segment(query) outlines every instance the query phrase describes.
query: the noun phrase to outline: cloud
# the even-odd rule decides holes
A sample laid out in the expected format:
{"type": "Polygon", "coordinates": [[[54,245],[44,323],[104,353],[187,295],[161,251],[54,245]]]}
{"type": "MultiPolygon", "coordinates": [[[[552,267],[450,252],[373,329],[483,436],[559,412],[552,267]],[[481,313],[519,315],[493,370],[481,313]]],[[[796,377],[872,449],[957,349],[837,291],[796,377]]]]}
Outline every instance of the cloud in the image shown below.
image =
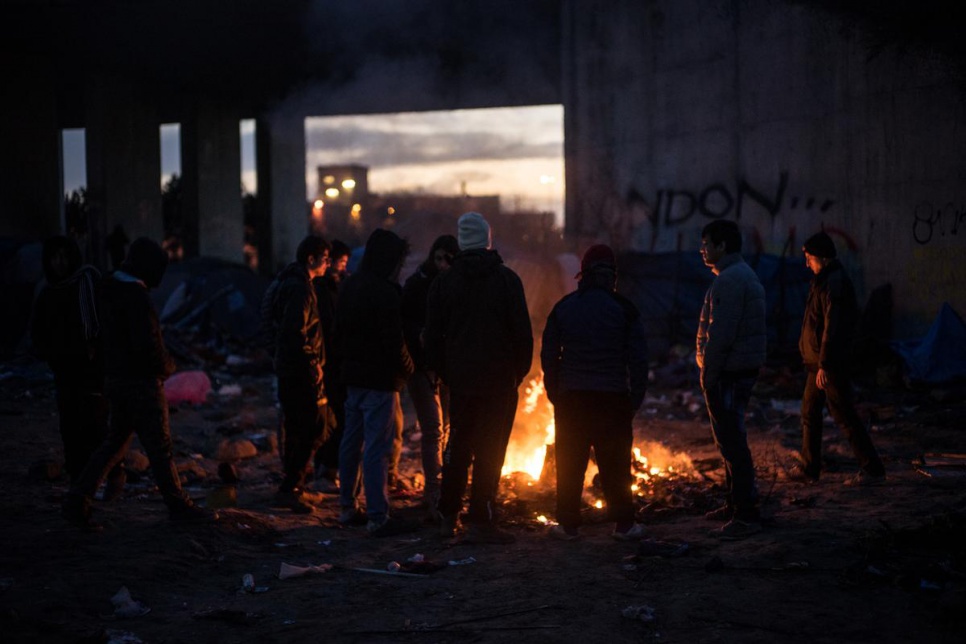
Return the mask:
{"type": "Polygon", "coordinates": [[[508,108],[344,117],[311,118],[306,121],[306,144],[309,163],[313,165],[356,163],[375,168],[398,165],[432,164],[468,160],[504,160],[534,158],[556,158],[562,155],[563,136],[561,106],[541,106],[526,108],[508,108]]]}

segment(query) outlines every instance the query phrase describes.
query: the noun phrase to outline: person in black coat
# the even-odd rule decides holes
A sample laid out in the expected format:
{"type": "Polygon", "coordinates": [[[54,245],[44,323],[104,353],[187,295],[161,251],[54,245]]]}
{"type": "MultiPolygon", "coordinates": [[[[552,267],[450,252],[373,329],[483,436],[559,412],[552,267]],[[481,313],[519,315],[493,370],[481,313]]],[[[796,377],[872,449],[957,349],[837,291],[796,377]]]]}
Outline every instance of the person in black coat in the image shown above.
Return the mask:
{"type": "Polygon", "coordinates": [[[344,432],[339,454],[341,522],[347,524],[359,523],[361,515],[358,505],[360,465],[365,492],[367,528],[372,536],[383,537],[410,531],[419,526],[390,515],[388,492],[388,473],[400,402],[399,393],[413,372],[413,362],[404,340],[401,313],[401,290],[398,284],[399,271],[408,252],[408,243],[390,231],[378,229],[369,236],[359,270],[345,280],[340,293],[335,326],[335,349],[340,354],[342,379],[347,388],[344,432]]]}
{"type": "Polygon", "coordinates": [[[312,280],[323,276],[329,265],[329,244],[321,237],[310,235],[302,240],[296,250],[296,259],[279,273],[267,290],[262,306],[262,316],[273,329],[274,366],[277,378],[278,398],[282,413],[281,448],[284,475],[274,502],[299,514],[312,513],[312,506],[306,502],[314,497],[304,488],[306,472],[317,450],[326,439],[328,403],[324,388],[325,346],[317,296],[312,280]]]}
{"type": "Polygon", "coordinates": [[[853,335],[858,318],[858,307],[853,284],[838,259],[833,239],[823,231],[808,238],[803,247],[806,264],[815,275],[811,284],[805,309],[799,347],[806,373],[806,381],[801,410],[802,434],[801,467],[793,476],[806,482],[818,481],[822,467],[821,453],[823,426],[823,410],[826,404],[834,420],[846,437],[860,466],[860,471],[845,481],[846,485],[861,485],[877,483],[885,479],[885,469],[867,431],[856,410],[849,367],[853,335]]]}
{"type": "Polygon", "coordinates": [[[456,535],[471,464],[474,471],[467,520],[471,539],[483,543],[509,543],[515,536],[497,528],[495,502],[518,399],[518,388],[530,369],[533,349],[532,329],[522,282],[491,246],[490,227],[481,214],[472,212],[462,215],[458,221],[458,241],[461,252],[455,256],[452,268],[438,276],[430,286],[424,336],[427,365],[450,387],[450,436],[444,451],[439,509],[442,518],[441,535],[456,535]]]}
{"type": "Polygon", "coordinates": [[[155,481],[173,521],[196,521],[217,518],[216,514],[197,507],[183,491],[174,461],[167,402],[163,386],[163,381],[175,371],[175,364],[165,348],[157,315],[149,295],[149,289],[159,285],[167,266],[167,256],[158,243],[146,238],[139,238],[133,242],[121,267],[102,282],[99,310],[105,359],[106,389],[110,406],[110,424],[107,438],[92,455],[77,480],[73,481],[64,505],[65,518],[83,528],[96,530],[100,527],[91,520],[91,499],[104,475],[119,462],[136,432],[149,459],[155,481]]]}
{"type": "Polygon", "coordinates": [[[630,473],[633,439],[632,419],[644,400],[648,370],[647,345],[639,311],[631,301],[616,292],[617,268],[616,258],[611,247],[599,244],[590,247],[582,258],[577,290],[562,298],[550,312],[542,338],[541,361],[548,398],[554,406],[557,477],[557,524],[549,532],[550,536],[565,540],[577,539],[583,485],[590,449],[594,450],[609,518],[616,523],[612,537],[619,540],[640,539],[644,534],[643,525],[635,523],[630,473]]]}

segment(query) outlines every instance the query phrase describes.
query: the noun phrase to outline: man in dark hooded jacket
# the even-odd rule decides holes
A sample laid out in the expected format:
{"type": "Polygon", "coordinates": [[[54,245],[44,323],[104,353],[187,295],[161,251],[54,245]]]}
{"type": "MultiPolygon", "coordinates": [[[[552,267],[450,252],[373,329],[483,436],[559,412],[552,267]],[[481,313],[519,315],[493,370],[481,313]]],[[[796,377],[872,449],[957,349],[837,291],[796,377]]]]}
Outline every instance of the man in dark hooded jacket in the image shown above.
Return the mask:
{"type": "Polygon", "coordinates": [[[335,347],[341,358],[342,379],[346,386],[345,423],[339,457],[341,523],[346,524],[360,523],[362,518],[358,505],[360,463],[366,502],[367,529],[373,537],[386,537],[417,529],[418,525],[390,515],[388,492],[388,471],[400,402],[399,394],[413,372],[413,363],[404,340],[401,313],[401,289],[398,283],[399,272],[409,249],[407,242],[390,231],[377,229],[368,238],[360,268],[344,281],[336,310],[335,347]]]}
{"type": "MultiPolygon", "coordinates": [[[[75,241],[63,236],[54,236],[43,242],[42,261],[47,284],[41,291],[35,304],[32,323],[32,345],[34,354],[48,363],[54,375],[60,429],[64,446],[65,468],[72,481],[80,476],[90,456],[102,443],[107,433],[108,405],[104,390],[104,362],[99,340],[100,326],[96,299],[101,277],[96,268],[82,264],[80,249],[75,241]]],[[[125,479],[123,463],[119,462],[110,472],[105,498],[110,500],[122,491],[125,479]]]]}
{"type": "Polygon", "coordinates": [[[296,260],[281,271],[269,288],[263,303],[263,314],[274,328],[274,363],[278,387],[278,398],[282,412],[282,456],[284,477],[274,501],[298,514],[312,513],[312,507],[305,502],[311,497],[304,488],[306,471],[316,451],[326,438],[328,404],[323,383],[323,370],[325,362],[325,347],[316,293],[311,281],[324,275],[329,265],[329,244],[321,237],[310,235],[301,241],[296,251],[296,260]]]}
{"type": "Polygon", "coordinates": [[[451,268],[437,277],[430,287],[424,336],[426,362],[450,388],[450,436],[444,451],[440,497],[438,508],[442,517],[441,534],[448,537],[457,534],[470,465],[473,469],[473,481],[467,518],[470,539],[482,543],[507,543],[514,540],[513,535],[499,529],[496,524],[495,501],[518,398],[518,388],[531,367],[533,347],[532,330],[522,282],[491,246],[490,227],[481,214],[472,212],[461,216],[458,222],[458,241],[461,251],[455,257],[451,268]]]}
{"type": "Polygon", "coordinates": [[[802,466],[794,477],[807,482],[817,481],[821,471],[821,456],[823,425],[823,409],[827,403],[831,415],[846,437],[860,465],[860,472],[846,480],[846,485],[864,485],[885,480],[885,470],[870,437],[856,411],[849,368],[853,335],[858,318],[858,307],[853,285],[837,257],[834,242],[826,232],[819,232],[808,239],[803,246],[806,264],[815,275],[811,284],[805,309],[799,346],[806,372],[806,384],[802,399],[801,418],[803,435],[801,456],[802,466]]]}
{"type": "Polygon", "coordinates": [[[103,280],[99,307],[105,357],[106,389],[111,409],[110,428],[106,439],[90,458],[78,479],[73,481],[64,506],[64,515],[71,522],[88,529],[100,528],[91,520],[90,502],[102,478],[123,456],[135,432],[147,454],[157,486],[173,521],[194,521],[216,518],[215,514],[196,506],[184,492],[173,459],[173,447],[163,381],[175,371],[174,363],[167,351],[162,336],[157,314],[147,292],[159,284],[167,267],[167,255],[158,243],[146,238],[139,238],[133,242],[119,270],[103,280]]]}
{"type": "Polygon", "coordinates": [[[632,419],[645,397],[648,369],[646,338],[639,311],[631,301],[616,292],[617,266],[615,254],[609,246],[598,244],[590,247],[582,257],[578,288],[557,303],[548,318],[542,338],[541,361],[547,395],[553,405],[556,424],[557,508],[558,525],[549,529],[550,536],[564,540],[577,539],[583,486],[590,448],[594,449],[609,518],[617,524],[612,535],[617,540],[639,540],[644,534],[643,525],[635,523],[630,476],[633,438],[632,419]]]}

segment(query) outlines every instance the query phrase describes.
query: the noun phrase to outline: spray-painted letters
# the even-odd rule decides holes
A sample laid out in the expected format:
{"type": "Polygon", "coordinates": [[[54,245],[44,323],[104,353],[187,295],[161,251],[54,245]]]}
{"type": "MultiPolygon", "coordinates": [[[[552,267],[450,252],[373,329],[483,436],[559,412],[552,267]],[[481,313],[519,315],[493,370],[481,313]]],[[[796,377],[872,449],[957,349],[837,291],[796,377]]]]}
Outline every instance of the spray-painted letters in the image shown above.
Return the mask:
{"type": "Polygon", "coordinates": [[[788,185],[788,172],[781,172],[776,186],[773,192],[767,193],[754,187],[745,179],[739,177],[733,191],[723,183],[713,183],[697,193],[688,190],[664,189],[658,191],[652,218],[654,224],[662,223],[666,227],[677,226],[689,220],[697,213],[711,219],[722,219],[733,213],[735,218],[740,220],[749,203],[756,204],[765,210],[773,219],[779,215],[784,207],[790,210],[794,210],[800,207],[809,210],[817,207],[818,211],[824,213],[834,204],[834,200],[826,199],[819,204],[815,198],[786,197],[788,185]]]}
{"type": "Polygon", "coordinates": [[[957,208],[951,201],[940,208],[935,208],[930,202],[922,202],[914,209],[913,228],[913,237],[917,243],[924,245],[932,241],[937,237],[945,237],[946,234],[957,235],[961,223],[966,222],[966,208],[962,207],[957,208]]]}

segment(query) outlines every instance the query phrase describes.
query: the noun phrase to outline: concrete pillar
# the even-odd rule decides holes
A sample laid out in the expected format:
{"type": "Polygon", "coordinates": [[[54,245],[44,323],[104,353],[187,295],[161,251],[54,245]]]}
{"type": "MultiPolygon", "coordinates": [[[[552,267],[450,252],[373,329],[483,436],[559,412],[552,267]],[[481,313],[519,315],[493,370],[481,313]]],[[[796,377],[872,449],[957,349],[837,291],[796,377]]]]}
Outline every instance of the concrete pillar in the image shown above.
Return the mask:
{"type": "Polygon", "coordinates": [[[258,118],[256,125],[256,149],[258,180],[258,207],[260,211],[260,220],[256,228],[262,270],[271,273],[294,260],[296,247],[309,231],[309,215],[306,202],[305,159],[306,151],[305,142],[304,119],[301,115],[280,115],[274,114],[258,118]]]}
{"type": "Polygon", "coordinates": [[[240,179],[241,172],[239,118],[231,109],[200,100],[191,116],[181,122],[183,199],[182,206],[187,228],[185,244],[187,254],[214,257],[241,263],[244,232],[240,179]]]}
{"type": "Polygon", "coordinates": [[[1,78],[7,99],[4,103],[5,115],[0,121],[0,139],[3,143],[0,165],[0,219],[3,223],[3,234],[24,239],[37,239],[63,232],[63,203],[60,152],[60,134],[57,122],[55,86],[48,68],[42,64],[9,60],[4,63],[1,78]]]}
{"type": "Polygon", "coordinates": [[[119,79],[96,77],[90,82],[87,99],[87,154],[88,194],[93,206],[92,239],[96,253],[105,258],[104,238],[117,225],[122,225],[130,241],[143,236],[161,242],[163,235],[160,178],[160,145],[159,122],[147,91],[119,79]]]}

